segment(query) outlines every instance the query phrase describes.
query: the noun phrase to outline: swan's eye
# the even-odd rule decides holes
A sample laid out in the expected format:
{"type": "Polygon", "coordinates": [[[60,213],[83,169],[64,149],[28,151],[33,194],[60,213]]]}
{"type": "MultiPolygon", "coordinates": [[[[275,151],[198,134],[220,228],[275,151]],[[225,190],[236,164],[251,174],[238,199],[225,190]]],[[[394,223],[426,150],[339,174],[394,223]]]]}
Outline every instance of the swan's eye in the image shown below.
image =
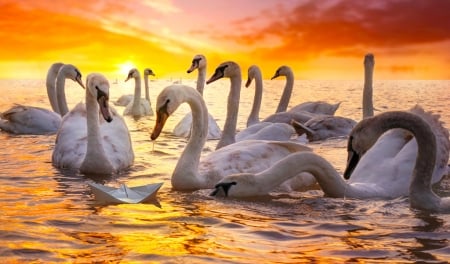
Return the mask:
{"type": "Polygon", "coordinates": [[[199,61],[200,63],[201,58],[196,58],[192,60],[192,64],[198,67],[199,65],[199,61]]]}

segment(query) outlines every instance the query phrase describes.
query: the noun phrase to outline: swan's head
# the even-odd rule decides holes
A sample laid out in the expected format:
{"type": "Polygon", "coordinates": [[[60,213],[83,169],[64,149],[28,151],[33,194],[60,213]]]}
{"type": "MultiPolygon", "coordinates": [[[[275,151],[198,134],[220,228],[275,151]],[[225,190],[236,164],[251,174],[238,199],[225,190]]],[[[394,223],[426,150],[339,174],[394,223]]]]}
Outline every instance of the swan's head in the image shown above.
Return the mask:
{"type": "Polygon", "coordinates": [[[144,71],[144,75],[146,75],[149,76],[147,75],[155,76],[154,72],[149,68],[146,68],[144,71]]]}
{"type": "Polygon", "coordinates": [[[179,106],[186,101],[185,91],[191,89],[193,93],[197,93],[194,88],[184,85],[174,84],[164,88],[160,93],[157,98],[156,107],[156,122],[153,131],[151,135],[151,139],[153,140],[157,139],[161,132],[169,116],[174,113],[179,106]]]}
{"type": "Polygon", "coordinates": [[[71,64],[66,64],[62,65],[58,73],[58,77],[59,75],[63,75],[66,78],[70,79],[78,83],[81,87],[85,88],[85,87],[82,81],[82,75],[78,68],[71,64]]]}
{"type": "Polygon", "coordinates": [[[259,67],[255,65],[251,65],[248,69],[248,78],[245,84],[245,87],[248,88],[251,84],[252,80],[259,74],[260,76],[261,74],[259,67]]]}
{"type": "Polygon", "coordinates": [[[232,61],[228,61],[221,64],[217,67],[214,73],[206,83],[207,84],[211,83],[219,79],[226,77],[231,78],[235,76],[240,76],[241,72],[240,68],[238,64],[232,61]]]}
{"type": "Polygon", "coordinates": [[[365,55],[364,60],[364,66],[367,67],[374,67],[375,62],[374,57],[375,56],[371,53],[369,53],[365,55]]]}
{"type": "Polygon", "coordinates": [[[132,68],[129,72],[126,79],[125,78],[125,82],[132,78],[139,78],[140,76],[139,72],[136,68],[132,68]]]}
{"type": "Polygon", "coordinates": [[[191,73],[192,72],[196,69],[198,69],[205,68],[207,64],[206,57],[203,55],[200,54],[193,57],[192,63],[190,67],[187,71],[187,73],[191,73]]]}
{"type": "Polygon", "coordinates": [[[226,176],[215,185],[215,190],[210,194],[211,196],[228,197],[243,197],[260,196],[265,194],[258,185],[256,181],[255,175],[250,173],[242,173],[226,176]]]}
{"type": "Polygon", "coordinates": [[[287,76],[292,73],[292,71],[290,67],[288,66],[282,65],[284,66],[280,66],[276,71],[274,75],[271,79],[272,80],[280,76],[287,76]]]}
{"type": "Polygon", "coordinates": [[[380,134],[379,130],[380,126],[377,122],[378,118],[372,117],[361,120],[352,130],[349,135],[347,147],[348,156],[347,159],[347,166],[344,172],[344,178],[349,179],[353,171],[356,167],[361,157],[374,145],[378,138],[380,134]]]}
{"type": "Polygon", "coordinates": [[[102,75],[98,73],[92,73],[87,76],[86,82],[86,86],[87,92],[97,100],[99,106],[100,112],[105,120],[109,122],[113,121],[112,116],[109,110],[109,103],[108,105],[109,97],[109,83],[107,79],[102,75]]]}

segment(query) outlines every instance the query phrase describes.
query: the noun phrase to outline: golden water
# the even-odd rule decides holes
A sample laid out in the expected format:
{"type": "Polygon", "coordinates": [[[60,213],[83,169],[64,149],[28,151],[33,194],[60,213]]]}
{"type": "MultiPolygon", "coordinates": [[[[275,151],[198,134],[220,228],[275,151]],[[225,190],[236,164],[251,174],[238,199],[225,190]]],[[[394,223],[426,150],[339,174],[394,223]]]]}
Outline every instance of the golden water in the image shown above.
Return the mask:
{"type": "MultiPolygon", "coordinates": [[[[410,209],[406,198],[384,201],[324,198],[320,190],[290,193],[275,193],[262,199],[240,200],[209,197],[210,190],[180,192],[171,190],[170,181],[171,173],[187,140],[170,136],[172,129],[189,109],[185,104],[170,118],[160,138],[154,143],[149,139],[154,123],[154,116],[137,120],[126,117],[136,157],[134,166],[124,174],[95,180],[113,186],[123,183],[132,186],[164,181],[164,185],[158,193],[159,204],[97,205],[86,183],[91,177],[52,168],[51,157],[55,136],[15,136],[0,132],[0,263],[106,262],[111,263],[301,263],[353,263],[418,262],[443,263],[450,260],[450,215],[426,213],[410,209]]],[[[440,114],[446,123],[450,125],[449,100],[450,81],[375,81],[374,86],[374,103],[379,112],[389,110],[406,109],[417,103],[440,114]]],[[[297,81],[291,100],[291,105],[305,101],[320,100],[343,103],[336,114],[360,120],[361,115],[362,81],[297,81]]],[[[0,111],[6,110],[14,103],[38,106],[49,108],[43,80],[0,80],[0,111]]],[[[228,80],[219,80],[205,88],[204,94],[210,112],[222,127],[225,120],[228,80]]],[[[310,145],[323,156],[342,172],[346,158],[346,139],[336,139],[310,145]]],[[[280,98],[283,80],[264,81],[265,87],[261,118],[273,113],[280,98]]],[[[252,103],[253,88],[242,88],[238,128],[243,128],[252,103]]],[[[68,102],[71,107],[84,98],[84,91],[71,81],[67,81],[68,102]]],[[[111,102],[125,93],[133,93],[133,82],[111,84],[111,102]]],[[[153,110],[157,94],[170,81],[160,80],[150,83],[153,110]]],[[[449,195],[450,181],[448,177],[440,184],[441,195],[449,195]]],[[[204,154],[214,150],[217,141],[208,141],[204,154]]],[[[193,81],[182,82],[194,86],[193,81]]],[[[124,107],[115,107],[120,113],[124,107]]]]}

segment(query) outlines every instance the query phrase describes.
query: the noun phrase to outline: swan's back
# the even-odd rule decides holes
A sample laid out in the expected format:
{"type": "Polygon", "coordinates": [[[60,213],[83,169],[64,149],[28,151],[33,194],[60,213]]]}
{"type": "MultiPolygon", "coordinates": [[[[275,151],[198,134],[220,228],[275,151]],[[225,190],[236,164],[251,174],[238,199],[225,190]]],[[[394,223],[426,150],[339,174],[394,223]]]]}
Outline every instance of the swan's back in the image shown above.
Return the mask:
{"type": "Polygon", "coordinates": [[[19,134],[54,134],[58,129],[60,125],[61,121],[60,115],[52,111],[43,108],[26,106],[17,104],[5,112],[1,113],[0,118],[0,129],[10,133],[19,134]]]}
{"type": "Polygon", "coordinates": [[[249,140],[268,140],[283,141],[290,140],[292,136],[296,134],[295,129],[291,125],[284,123],[261,122],[256,124],[255,124],[248,127],[242,131],[236,134],[236,141],[249,140]]]}
{"type": "Polygon", "coordinates": [[[326,102],[321,101],[318,101],[314,102],[305,102],[295,106],[290,109],[289,112],[293,112],[304,111],[317,114],[330,115],[334,115],[336,111],[339,107],[340,106],[340,102],[335,104],[331,104],[326,102]]]}

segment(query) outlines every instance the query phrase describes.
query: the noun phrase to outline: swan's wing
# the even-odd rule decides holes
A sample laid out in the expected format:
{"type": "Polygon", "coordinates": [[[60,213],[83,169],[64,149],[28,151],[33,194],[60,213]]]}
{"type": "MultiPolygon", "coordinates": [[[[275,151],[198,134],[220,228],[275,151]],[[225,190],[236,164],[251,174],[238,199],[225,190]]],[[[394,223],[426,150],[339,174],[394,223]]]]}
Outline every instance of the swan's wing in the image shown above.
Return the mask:
{"type": "Polygon", "coordinates": [[[335,116],[318,116],[307,121],[304,125],[315,132],[308,136],[309,141],[315,141],[328,139],[328,138],[345,136],[349,135],[349,134],[357,122],[351,119],[343,117],[335,116]]]}
{"type": "Polygon", "coordinates": [[[291,112],[295,112],[304,111],[317,114],[332,115],[334,115],[340,104],[340,103],[335,104],[331,104],[326,102],[321,101],[318,101],[314,102],[305,102],[293,107],[288,111],[291,112]]]}
{"type": "Polygon", "coordinates": [[[173,130],[173,134],[176,136],[181,137],[189,137],[192,124],[192,113],[190,112],[188,112],[176,125],[173,130]]]}
{"type": "Polygon", "coordinates": [[[115,170],[119,170],[127,168],[133,164],[134,160],[134,154],[132,146],[131,139],[128,128],[122,116],[118,114],[114,108],[110,107],[111,112],[113,120],[109,123],[104,120],[105,119],[100,119],[100,128],[103,142],[102,143],[106,156],[107,154],[108,159],[113,166],[115,170]]]}
{"type": "Polygon", "coordinates": [[[61,121],[61,117],[56,113],[52,111],[42,108],[38,107],[27,106],[21,105],[16,105],[1,114],[2,119],[0,123],[0,128],[6,131],[11,133],[22,134],[43,134],[56,133],[60,125],[61,121]]]}
{"type": "Polygon", "coordinates": [[[59,168],[68,168],[70,169],[79,168],[86,154],[87,146],[87,132],[86,111],[85,104],[79,103],[69,112],[64,116],[59,130],[58,131],[52,156],[52,163],[59,168]]]}
{"type": "Polygon", "coordinates": [[[253,125],[242,131],[236,135],[236,141],[248,140],[252,139],[257,140],[268,140],[283,141],[290,140],[293,135],[295,134],[295,130],[292,126],[285,123],[270,123],[260,123],[253,125]],[[260,129],[256,131],[253,128],[259,124],[260,129]]]}
{"type": "MultiPolygon", "coordinates": [[[[145,99],[141,98],[139,106],[138,115],[143,116],[153,115],[153,111],[151,110],[150,103],[145,99]]],[[[126,107],[123,113],[123,115],[132,115],[133,105],[133,101],[131,101],[126,107]]]]}
{"type": "Polygon", "coordinates": [[[134,96],[133,94],[129,94],[127,95],[123,95],[118,98],[114,103],[114,105],[119,106],[126,106],[133,100],[134,96]]]}
{"type": "Polygon", "coordinates": [[[206,179],[219,179],[227,175],[245,172],[256,173],[266,169],[273,165],[274,163],[292,153],[300,151],[311,151],[311,149],[304,145],[292,142],[255,140],[244,140],[227,146],[215,151],[204,157],[202,159],[199,165],[199,174],[206,179]]]}

